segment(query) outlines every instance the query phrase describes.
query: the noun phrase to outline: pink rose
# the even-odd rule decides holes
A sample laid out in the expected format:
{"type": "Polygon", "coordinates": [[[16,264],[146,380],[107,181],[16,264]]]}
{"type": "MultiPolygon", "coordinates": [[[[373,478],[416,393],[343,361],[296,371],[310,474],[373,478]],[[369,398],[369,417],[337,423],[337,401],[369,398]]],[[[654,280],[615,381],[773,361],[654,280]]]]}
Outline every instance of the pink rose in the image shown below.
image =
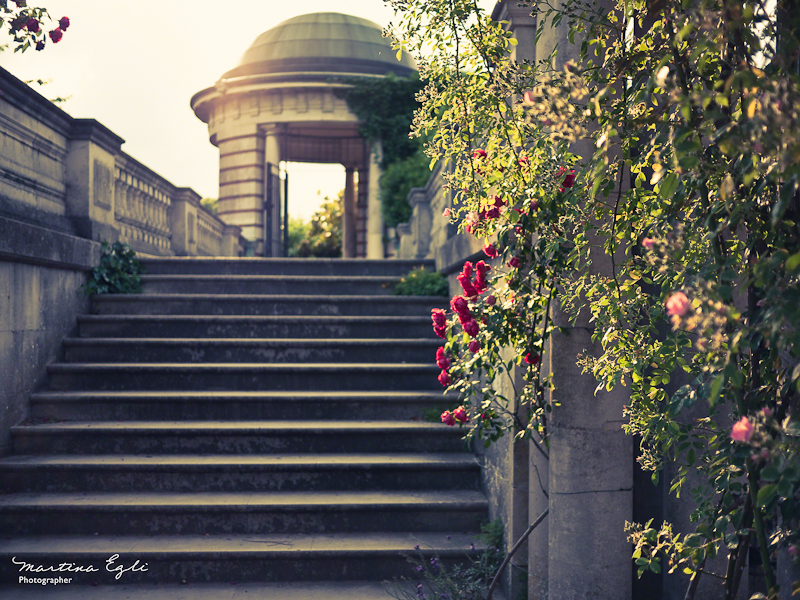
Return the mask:
{"type": "Polygon", "coordinates": [[[507,265],[512,268],[519,268],[521,264],[521,263],[518,257],[514,256],[508,261],[507,265]]]}
{"type": "Polygon", "coordinates": [[[486,299],[486,303],[491,306],[493,306],[496,302],[496,297],[493,295],[489,295],[486,299]]]}
{"type": "Polygon", "coordinates": [[[682,316],[687,312],[691,305],[691,303],[685,293],[679,291],[672,294],[666,303],[667,312],[669,316],[682,316]]]}
{"type": "Polygon", "coordinates": [[[644,238],[643,238],[641,243],[643,247],[647,249],[648,250],[652,250],[654,246],[654,240],[650,238],[646,237],[644,238]]]}
{"type": "Polygon", "coordinates": [[[486,151],[482,149],[476,149],[473,153],[473,157],[477,159],[484,159],[488,156],[486,151]]]}
{"type": "Polygon", "coordinates": [[[431,310],[431,315],[434,327],[442,327],[446,326],[447,322],[446,314],[443,309],[436,308],[431,310]]]}
{"type": "Polygon", "coordinates": [[[498,208],[505,206],[505,202],[498,196],[496,194],[493,198],[494,202],[494,206],[498,208]]]}
{"type": "Polygon", "coordinates": [[[443,370],[438,377],[439,382],[443,385],[442,386],[446,387],[451,384],[451,379],[449,375],[446,371],[443,370]]]}
{"type": "Polygon", "coordinates": [[[64,16],[59,21],[59,26],[61,30],[66,31],[70,25],[70,21],[68,17],[64,16]]]}
{"type": "Polygon", "coordinates": [[[53,43],[57,43],[61,40],[63,35],[63,31],[59,28],[57,28],[49,32],[49,36],[51,40],[53,43]]]}
{"type": "Polygon", "coordinates": [[[735,441],[748,443],[752,436],[754,427],[747,417],[743,417],[733,425],[730,437],[735,441]]]}
{"type": "Polygon", "coordinates": [[[476,337],[479,331],[479,325],[475,319],[471,319],[465,322],[462,322],[462,326],[465,332],[471,337],[476,337]]]}
{"type": "Polygon", "coordinates": [[[462,273],[457,276],[457,279],[467,297],[473,297],[478,295],[478,292],[473,285],[471,280],[473,267],[471,262],[467,261],[464,265],[462,273]]]}
{"type": "Polygon", "coordinates": [[[480,343],[476,340],[473,340],[469,342],[468,347],[469,351],[473,353],[476,353],[480,351],[481,347],[480,343]]]}
{"type": "Polygon", "coordinates": [[[448,370],[450,366],[450,361],[446,355],[443,347],[438,347],[436,354],[436,363],[438,367],[444,371],[448,370]]]}
{"type": "Polygon", "coordinates": [[[454,410],[452,414],[453,418],[463,424],[468,421],[468,417],[466,412],[463,406],[461,406],[454,410]]]}
{"type": "Polygon", "coordinates": [[[488,285],[486,279],[486,275],[490,267],[483,262],[485,261],[479,261],[476,265],[477,274],[475,282],[475,288],[478,293],[481,293],[487,289],[488,285]]]}
{"type": "Polygon", "coordinates": [[[440,327],[434,326],[433,329],[434,333],[439,337],[443,339],[447,338],[446,337],[446,326],[440,327]]]}
{"type": "Polygon", "coordinates": [[[455,426],[455,419],[453,415],[450,411],[446,411],[441,414],[441,422],[449,426],[455,426]]]}
{"type": "Polygon", "coordinates": [[[445,208],[442,214],[443,217],[447,219],[449,219],[450,218],[452,213],[450,208],[445,208]]]}
{"type": "Polygon", "coordinates": [[[500,255],[497,249],[493,244],[488,244],[483,247],[483,251],[488,258],[495,258],[500,255]]]}
{"type": "Polygon", "coordinates": [[[39,21],[34,18],[30,18],[26,23],[26,27],[29,32],[35,33],[39,31],[40,27],[39,21]]]}

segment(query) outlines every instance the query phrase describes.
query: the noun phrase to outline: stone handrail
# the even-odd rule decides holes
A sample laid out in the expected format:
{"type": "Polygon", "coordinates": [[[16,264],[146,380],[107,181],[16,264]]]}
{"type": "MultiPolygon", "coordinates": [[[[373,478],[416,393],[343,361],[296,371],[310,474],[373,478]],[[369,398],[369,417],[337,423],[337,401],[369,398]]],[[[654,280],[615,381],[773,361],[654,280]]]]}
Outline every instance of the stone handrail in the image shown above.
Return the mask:
{"type": "Polygon", "coordinates": [[[119,154],[116,158],[116,171],[114,197],[116,226],[119,232],[119,240],[128,244],[138,252],[157,255],[172,255],[169,215],[171,204],[171,185],[135,160],[125,154],[119,154]]]}

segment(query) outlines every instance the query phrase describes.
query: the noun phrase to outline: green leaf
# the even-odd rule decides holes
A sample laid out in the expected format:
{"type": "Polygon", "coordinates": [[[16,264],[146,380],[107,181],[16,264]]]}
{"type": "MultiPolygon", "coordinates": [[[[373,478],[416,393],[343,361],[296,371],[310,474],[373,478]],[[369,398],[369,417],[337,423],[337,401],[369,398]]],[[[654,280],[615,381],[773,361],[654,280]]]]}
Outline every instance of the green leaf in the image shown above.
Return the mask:
{"type": "Polygon", "coordinates": [[[768,504],[774,499],[777,494],[778,486],[777,484],[770,484],[762,487],[758,492],[756,506],[762,508],[768,504]]]}

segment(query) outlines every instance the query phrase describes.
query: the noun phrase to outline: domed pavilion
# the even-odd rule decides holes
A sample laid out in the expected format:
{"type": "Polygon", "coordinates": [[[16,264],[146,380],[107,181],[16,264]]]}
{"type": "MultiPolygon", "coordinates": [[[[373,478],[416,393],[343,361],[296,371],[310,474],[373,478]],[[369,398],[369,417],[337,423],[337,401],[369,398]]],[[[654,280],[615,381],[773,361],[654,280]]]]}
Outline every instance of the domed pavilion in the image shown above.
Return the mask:
{"type": "Polygon", "coordinates": [[[346,172],[342,254],[346,257],[384,258],[384,234],[378,190],[379,167],[374,150],[358,133],[359,122],[344,100],[336,96],[335,89],[348,86],[347,79],[354,77],[384,77],[389,73],[409,77],[416,68],[407,54],[399,62],[378,25],[362,18],[336,13],[315,13],[292,18],[261,34],[246,51],[236,67],[225,73],[216,84],[195,94],[190,102],[195,114],[208,125],[211,143],[219,148],[219,217],[228,224],[241,226],[243,237],[253,241],[256,255],[279,256],[283,253],[282,225],[288,218],[286,211],[286,189],[281,183],[278,165],[282,161],[343,164],[346,172]]]}

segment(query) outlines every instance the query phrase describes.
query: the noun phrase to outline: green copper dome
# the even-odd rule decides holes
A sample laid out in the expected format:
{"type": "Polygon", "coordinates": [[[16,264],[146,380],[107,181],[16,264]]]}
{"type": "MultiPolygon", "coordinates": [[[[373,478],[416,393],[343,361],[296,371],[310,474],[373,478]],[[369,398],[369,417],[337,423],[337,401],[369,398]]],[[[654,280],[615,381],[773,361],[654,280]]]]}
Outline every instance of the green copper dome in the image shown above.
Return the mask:
{"type": "Polygon", "coordinates": [[[385,75],[390,72],[406,77],[416,70],[413,60],[406,54],[398,61],[389,41],[383,37],[381,27],[368,20],[353,16],[336,13],[313,13],[292,18],[261,34],[244,54],[237,67],[226,73],[224,79],[258,76],[272,78],[284,78],[291,75],[312,76],[353,75],[385,75]]]}

